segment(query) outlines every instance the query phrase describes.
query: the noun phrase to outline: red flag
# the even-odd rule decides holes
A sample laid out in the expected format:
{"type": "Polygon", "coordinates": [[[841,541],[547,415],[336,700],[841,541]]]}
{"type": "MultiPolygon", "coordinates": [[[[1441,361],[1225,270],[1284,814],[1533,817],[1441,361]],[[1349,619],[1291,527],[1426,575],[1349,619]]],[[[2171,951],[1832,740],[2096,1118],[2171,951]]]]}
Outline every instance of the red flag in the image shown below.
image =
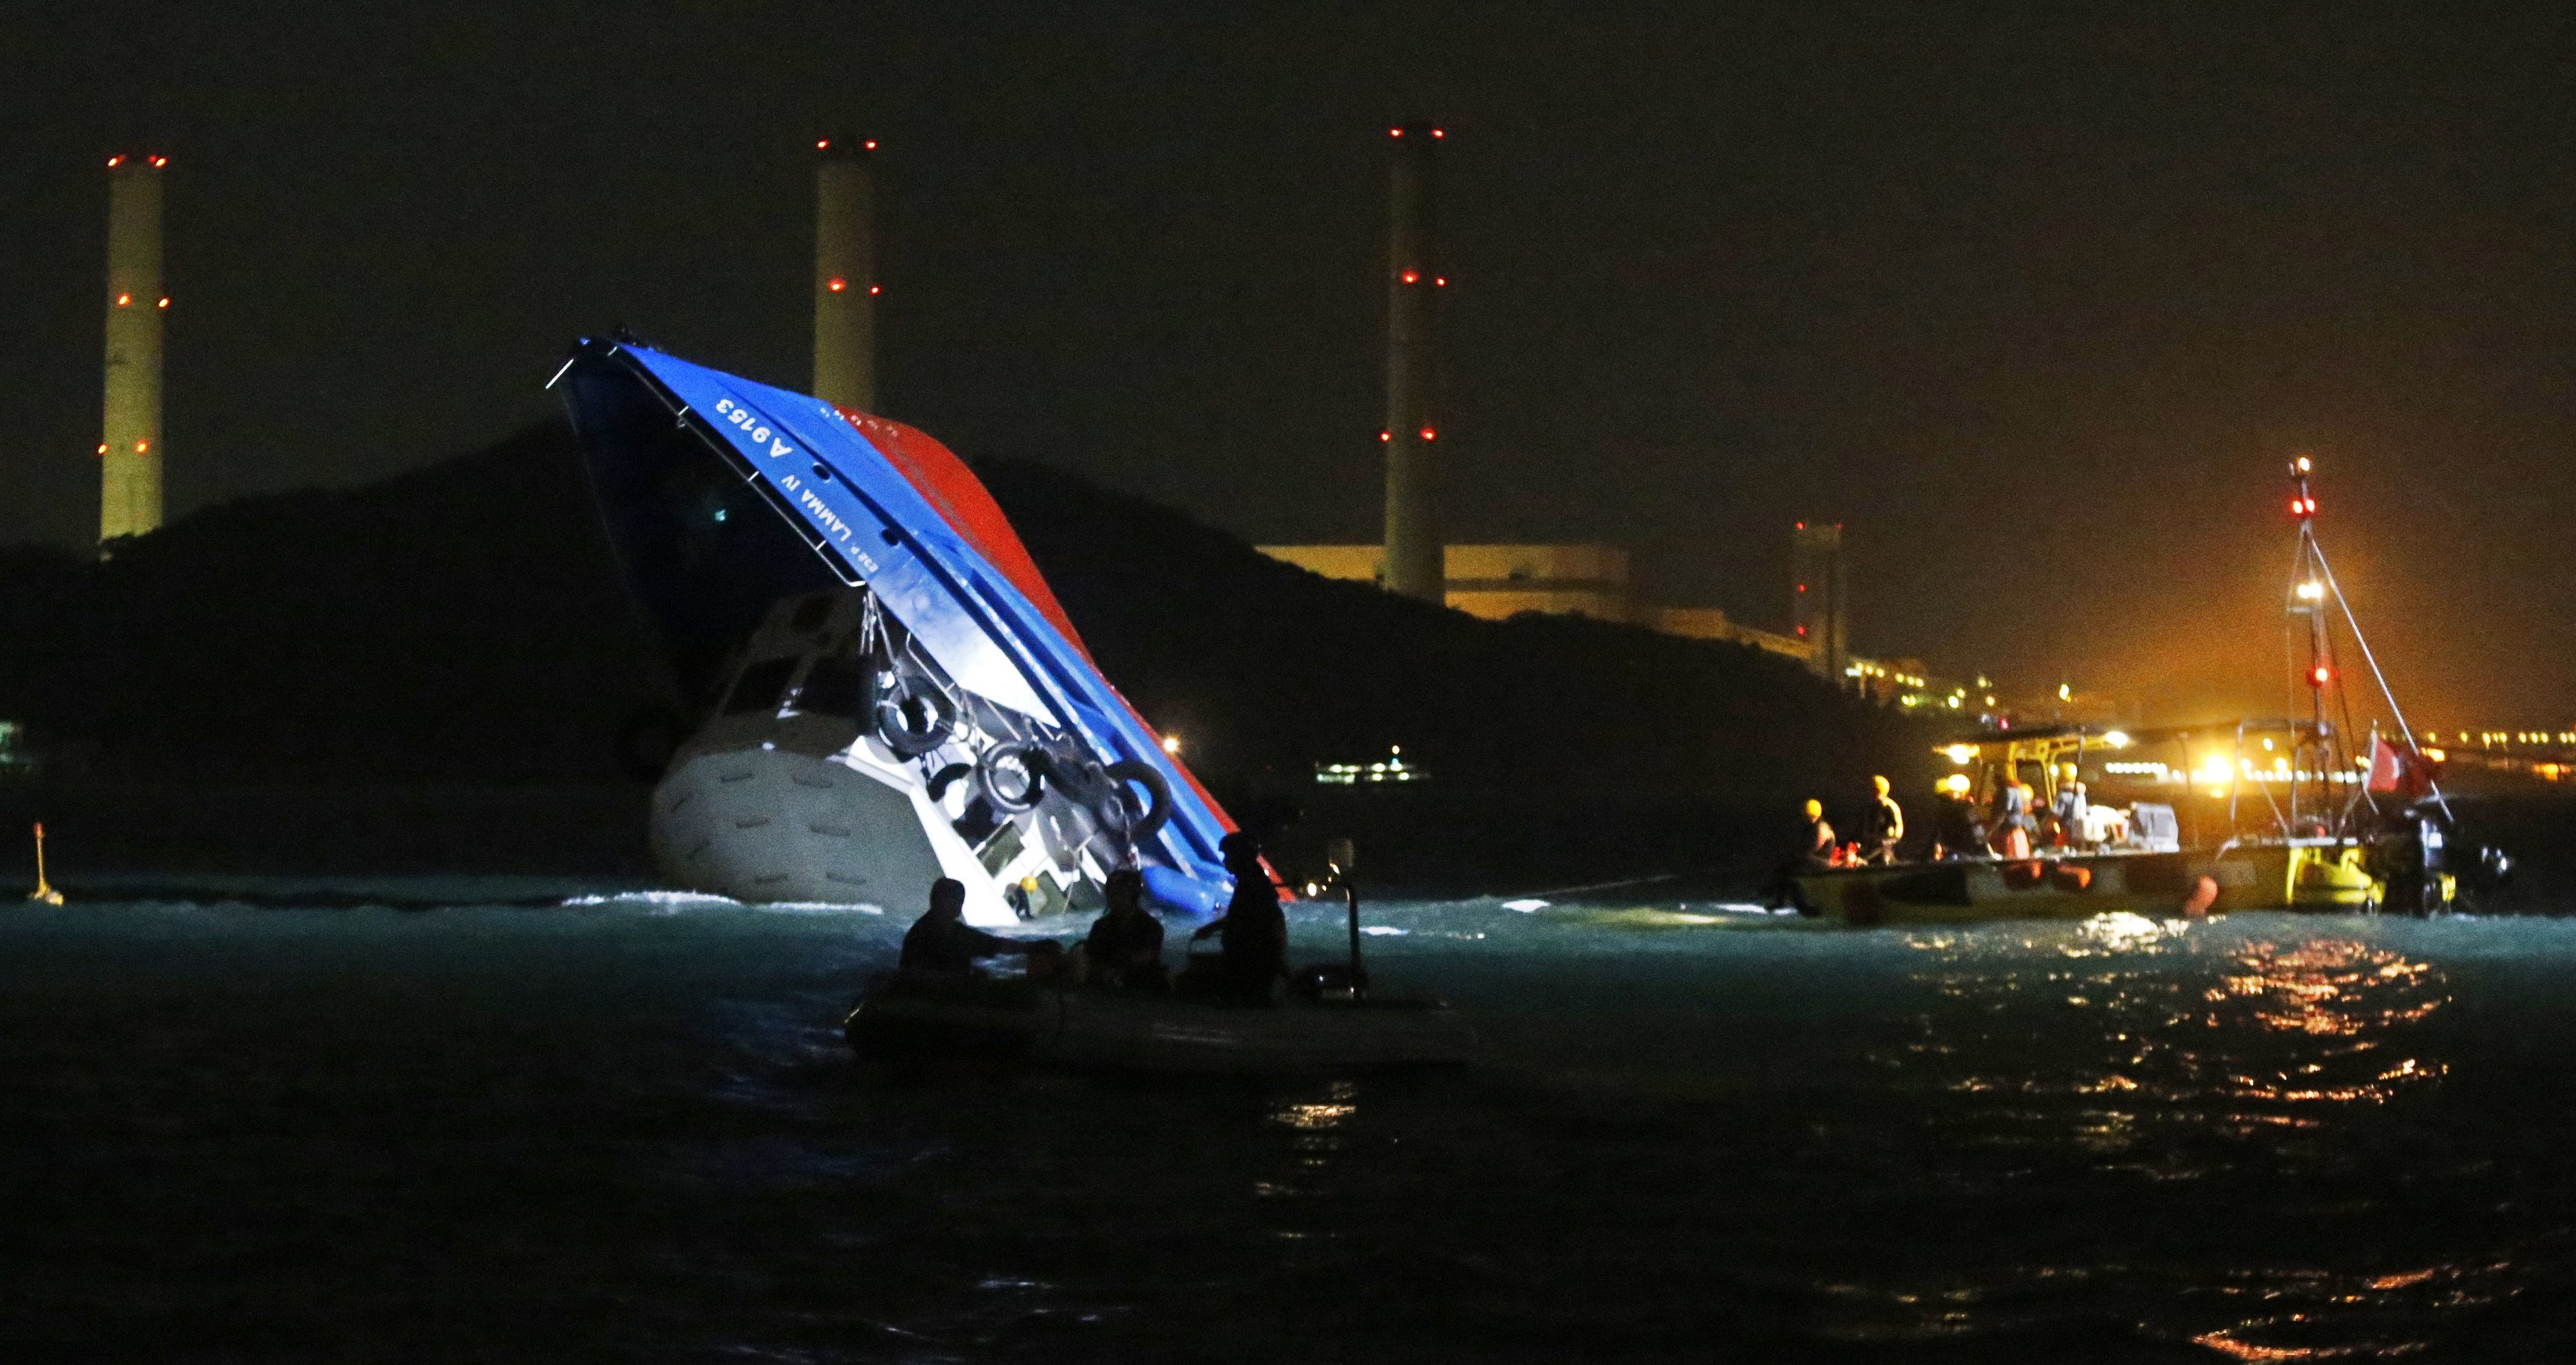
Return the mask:
{"type": "Polygon", "coordinates": [[[2428,795],[2431,790],[2431,764],[2412,748],[2391,743],[2381,737],[2373,735],[2366,789],[2374,793],[2394,793],[2413,799],[2428,795]]]}

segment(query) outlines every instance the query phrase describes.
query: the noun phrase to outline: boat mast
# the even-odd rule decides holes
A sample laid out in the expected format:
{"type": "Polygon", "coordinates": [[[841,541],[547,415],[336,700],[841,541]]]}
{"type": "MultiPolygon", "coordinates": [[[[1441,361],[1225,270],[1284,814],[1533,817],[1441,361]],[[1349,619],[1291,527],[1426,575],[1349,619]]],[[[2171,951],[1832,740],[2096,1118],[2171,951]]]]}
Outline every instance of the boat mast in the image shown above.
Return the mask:
{"type": "MultiPolygon", "coordinates": [[[[2331,599],[2369,668],[2382,699],[2403,738],[2410,761],[2419,751],[2415,736],[2315,537],[2313,521],[2318,506],[2311,490],[2312,458],[2301,454],[2289,465],[2293,488],[2289,507],[2298,527],[2298,547],[2294,565],[2291,614],[2308,618],[2308,673],[2316,751],[2315,779],[2319,787],[2318,811],[2322,817],[2332,807],[2331,773],[2345,769],[2336,751],[2342,746],[2328,743],[2325,716],[2326,690],[2339,681],[2334,663],[2326,604],[2331,599]]],[[[2431,795],[2448,816],[2447,800],[2436,782],[2430,784],[2431,795]]],[[[2293,777],[2291,818],[2295,830],[2300,783],[2293,777]]]]}
{"type": "Polygon", "coordinates": [[[2330,807],[2334,748],[2327,742],[2326,689],[2333,679],[2323,602],[2324,584],[2313,526],[2316,503],[2310,487],[2313,461],[2301,454],[2288,467],[2293,488],[2288,507],[2298,528],[2289,610],[2292,617],[2306,619],[2306,656],[2303,674],[2309,696],[2311,725],[2308,743],[2292,742],[2290,834],[2295,836],[2300,828],[2300,800],[2308,772],[2313,771],[2320,788],[2315,806],[2320,819],[2330,807]]]}

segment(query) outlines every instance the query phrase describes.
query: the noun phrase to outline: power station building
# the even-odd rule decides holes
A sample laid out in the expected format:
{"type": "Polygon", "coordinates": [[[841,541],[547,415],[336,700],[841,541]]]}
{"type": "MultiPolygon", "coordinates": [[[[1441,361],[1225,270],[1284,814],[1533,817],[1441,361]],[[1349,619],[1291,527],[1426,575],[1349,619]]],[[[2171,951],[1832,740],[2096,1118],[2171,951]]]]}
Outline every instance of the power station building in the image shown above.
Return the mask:
{"type": "Polygon", "coordinates": [[[162,175],[169,163],[164,155],[119,154],[107,161],[109,189],[102,439],[97,451],[101,461],[100,543],[103,554],[119,539],[155,531],[163,520],[163,324],[170,302],[164,288],[162,175]]]}
{"type": "MultiPolygon", "coordinates": [[[[1643,600],[1634,589],[1627,550],[1598,542],[1551,544],[1451,544],[1444,547],[1443,604],[1483,619],[1501,620],[1526,613],[1579,615],[1590,619],[1641,626],[1681,637],[1733,641],[1809,663],[1814,647],[1796,636],[1745,625],[1716,608],[1658,606],[1643,600]]],[[[1329,578],[1387,584],[1386,555],[1379,545],[1273,545],[1256,547],[1263,554],[1329,578]]]]}

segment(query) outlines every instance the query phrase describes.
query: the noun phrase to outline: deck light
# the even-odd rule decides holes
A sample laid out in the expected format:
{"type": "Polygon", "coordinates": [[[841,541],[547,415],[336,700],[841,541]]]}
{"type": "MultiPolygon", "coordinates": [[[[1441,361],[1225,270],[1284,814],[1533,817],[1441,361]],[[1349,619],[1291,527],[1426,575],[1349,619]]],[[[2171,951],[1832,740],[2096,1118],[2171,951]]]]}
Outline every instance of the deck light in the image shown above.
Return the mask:
{"type": "Polygon", "coordinates": [[[1963,743],[1948,745],[1944,752],[1955,765],[1964,766],[1978,755],[1977,746],[1963,743]]]}
{"type": "Polygon", "coordinates": [[[2319,582],[2312,580],[2300,584],[2296,590],[2296,594],[2301,600],[2310,601],[2322,600],[2324,586],[2319,582]]]}
{"type": "Polygon", "coordinates": [[[2126,748],[2132,740],[2124,731],[2113,730],[2106,733],[2103,737],[2105,744],[2114,749],[2126,748]]]}
{"type": "Polygon", "coordinates": [[[1182,747],[1182,739],[1176,734],[1167,734],[1160,739],[1161,747],[1166,754],[1176,756],[1180,754],[1182,747]]]}

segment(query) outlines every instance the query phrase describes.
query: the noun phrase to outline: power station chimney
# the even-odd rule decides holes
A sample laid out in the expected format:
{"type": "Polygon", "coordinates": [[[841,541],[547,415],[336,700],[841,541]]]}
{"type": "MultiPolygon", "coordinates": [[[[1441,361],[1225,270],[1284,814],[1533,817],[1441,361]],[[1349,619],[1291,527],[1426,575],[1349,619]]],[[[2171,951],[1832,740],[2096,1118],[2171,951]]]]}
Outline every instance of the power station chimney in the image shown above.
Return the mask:
{"type": "Polygon", "coordinates": [[[1434,603],[1445,601],[1444,547],[1440,516],[1438,468],[1433,451],[1439,431],[1431,400],[1435,374],[1435,296],[1447,283],[1436,256],[1435,150],[1445,133],[1427,122],[1417,121],[1390,128],[1391,149],[1386,426],[1380,436],[1386,447],[1385,584],[1394,593],[1434,603]]]}
{"type": "Polygon", "coordinates": [[[1840,522],[1829,525],[1800,521],[1793,530],[1792,565],[1794,580],[1792,621],[1795,635],[1812,646],[1808,664],[1812,671],[1841,687],[1850,655],[1847,622],[1848,577],[1840,522]]]}
{"type": "Polygon", "coordinates": [[[880,289],[875,274],[873,181],[870,160],[876,141],[832,137],[818,140],[813,394],[840,407],[874,413],[876,392],[874,300],[880,289]]]}
{"type": "Polygon", "coordinates": [[[110,157],[104,393],[100,537],[103,553],[119,538],[150,533],[163,519],[162,436],[163,322],[169,303],[163,285],[162,174],[168,164],[165,156],[125,154],[110,157]]]}

